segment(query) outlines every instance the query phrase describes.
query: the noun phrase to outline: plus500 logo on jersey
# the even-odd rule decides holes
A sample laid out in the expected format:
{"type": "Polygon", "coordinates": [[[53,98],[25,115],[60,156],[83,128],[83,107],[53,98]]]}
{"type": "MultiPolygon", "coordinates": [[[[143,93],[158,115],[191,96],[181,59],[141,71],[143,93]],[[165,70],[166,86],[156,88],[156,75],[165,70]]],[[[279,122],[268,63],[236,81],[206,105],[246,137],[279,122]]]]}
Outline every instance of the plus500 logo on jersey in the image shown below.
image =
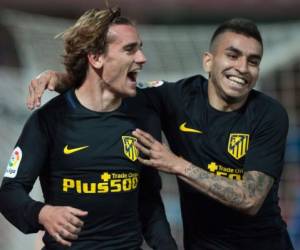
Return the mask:
{"type": "Polygon", "coordinates": [[[101,182],[85,182],[79,179],[75,179],[63,178],[63,192],[73,192],[87,194],[105,193],[109,193],[128,192],[137,189],[139,180],[139,173],[123,173],[105,172],[100,175],[101,182]]]}

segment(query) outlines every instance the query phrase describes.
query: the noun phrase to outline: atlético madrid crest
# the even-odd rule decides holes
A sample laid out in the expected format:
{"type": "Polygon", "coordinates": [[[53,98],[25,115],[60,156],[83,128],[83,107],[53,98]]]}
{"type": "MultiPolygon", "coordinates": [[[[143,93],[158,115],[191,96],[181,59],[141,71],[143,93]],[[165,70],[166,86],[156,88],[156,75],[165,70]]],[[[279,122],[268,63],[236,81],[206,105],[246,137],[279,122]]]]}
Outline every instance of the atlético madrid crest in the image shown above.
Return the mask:
{"type": "Polygon", "coordinates": [[[249,145],[249,134],[235,133],[231,133],[229,138],[228,145],[228,153],[234,157],[235,159],[239,159],[246,155],[249,145]]]}
{"type": "Polygon", "coordinates": [[[136,148],[134,144],[137,140],[135,137],[127,136],[122,136],[123,145],[124,153],[131,161],[136,161],[138,157],[139,153],[138,149],[136,148]]]}

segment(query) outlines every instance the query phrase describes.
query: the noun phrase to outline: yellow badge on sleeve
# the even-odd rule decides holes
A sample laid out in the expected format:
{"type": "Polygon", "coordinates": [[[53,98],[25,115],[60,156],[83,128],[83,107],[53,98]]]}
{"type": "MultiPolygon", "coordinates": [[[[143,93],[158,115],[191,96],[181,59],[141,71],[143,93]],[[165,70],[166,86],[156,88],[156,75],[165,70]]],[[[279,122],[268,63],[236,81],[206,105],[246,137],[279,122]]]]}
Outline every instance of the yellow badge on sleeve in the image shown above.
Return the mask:
{"type": "Polygon", "coordinates": [[[9,161],[8,162],[7,167],[5,172],[4,177],[13,178],[15,178],[17,174],[18,170],[22,157],[22,152],[21,148],[17,147],[16,147],[12,153],[9,161]]]}

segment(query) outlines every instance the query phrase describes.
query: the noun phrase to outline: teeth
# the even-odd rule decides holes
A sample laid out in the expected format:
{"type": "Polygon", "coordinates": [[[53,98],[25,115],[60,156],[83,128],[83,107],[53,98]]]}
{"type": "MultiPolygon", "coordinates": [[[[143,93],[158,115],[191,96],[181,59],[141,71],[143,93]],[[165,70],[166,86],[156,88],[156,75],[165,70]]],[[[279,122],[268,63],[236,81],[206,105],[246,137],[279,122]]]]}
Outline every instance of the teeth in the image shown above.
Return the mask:
{"type": "Polygon", "coordinates": [[[240,78],[235,76],[231,76],[229,77],[228,78],[228,79],[236,83],[244,85],[245,83],[246,85],[246,83],[245,79],[240,78]]]}
{"type": "Polygon", "coordinates": [[[130,73],[138,73],[142,70],[139,68],[135,68],[137,69],[132,69],[132,70],[128,72],[130,73]]]}

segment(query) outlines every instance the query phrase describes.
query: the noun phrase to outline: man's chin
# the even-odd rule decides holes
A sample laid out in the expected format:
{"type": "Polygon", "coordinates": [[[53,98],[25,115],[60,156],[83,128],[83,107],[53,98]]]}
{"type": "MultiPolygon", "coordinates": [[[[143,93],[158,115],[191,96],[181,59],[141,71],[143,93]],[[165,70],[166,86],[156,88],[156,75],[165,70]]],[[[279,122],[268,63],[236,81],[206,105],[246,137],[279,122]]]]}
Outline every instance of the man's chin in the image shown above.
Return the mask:
{"type": "Polygon", "coordinates": [[[233,104],[242,103],[246,100],[244,99],[247,99],[249,93],[247,93],[243,95],[228,95],[224,98],[228,104],[233,104]]]}
{"type": "Polygon", "coordinates": [[[128,97],[135,97],[137,93],[135,89],[133,92],[132,90],[129,94],[128,92],[128,97]]]}
{"type": "Polygon", "coordinates": [[[133,90],[132,88],[132,90],[125,92],[120,93],[120,96],[123,98],[131,97],[135,97],[137,93],[136,89],[133,90]]]}

